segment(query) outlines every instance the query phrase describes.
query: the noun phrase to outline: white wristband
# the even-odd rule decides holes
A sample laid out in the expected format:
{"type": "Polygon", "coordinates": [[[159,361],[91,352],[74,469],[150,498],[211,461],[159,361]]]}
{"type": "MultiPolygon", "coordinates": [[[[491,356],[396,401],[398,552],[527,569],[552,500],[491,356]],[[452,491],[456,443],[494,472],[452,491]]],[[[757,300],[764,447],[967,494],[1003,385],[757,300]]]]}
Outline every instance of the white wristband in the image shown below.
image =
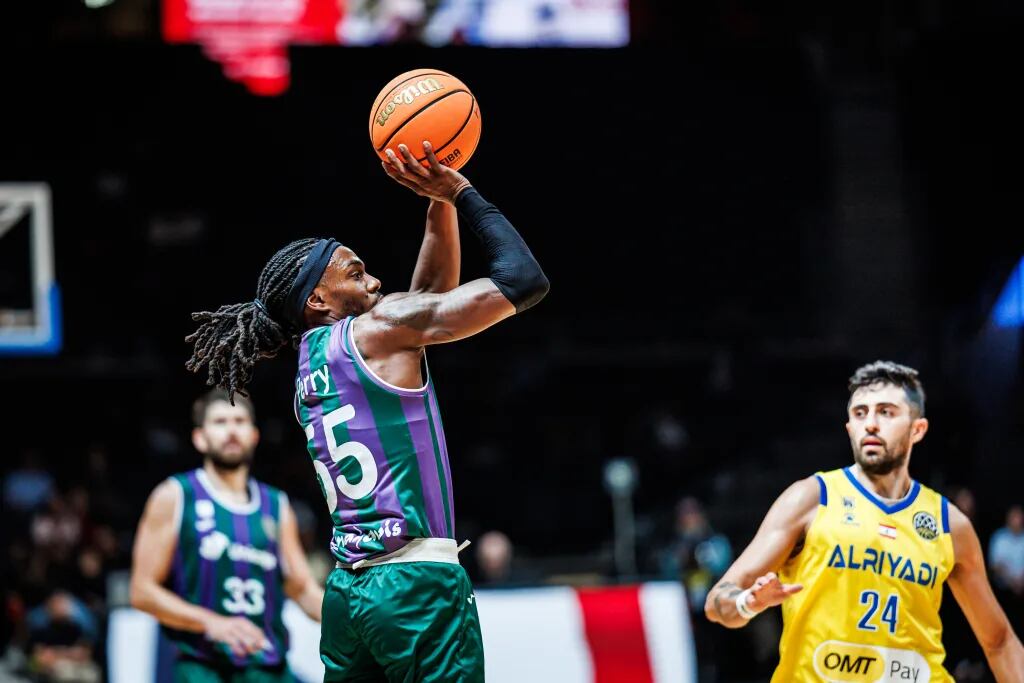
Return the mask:
{"type": "Polygon", "coordinates": [[[751,594],[752,590],[748,588],[739,594],[736,599],[736,608],[740,616],[745,619],[749,620],[756,616],[760,613],[750,608],[747,603],[747,597],[751,594]]]}

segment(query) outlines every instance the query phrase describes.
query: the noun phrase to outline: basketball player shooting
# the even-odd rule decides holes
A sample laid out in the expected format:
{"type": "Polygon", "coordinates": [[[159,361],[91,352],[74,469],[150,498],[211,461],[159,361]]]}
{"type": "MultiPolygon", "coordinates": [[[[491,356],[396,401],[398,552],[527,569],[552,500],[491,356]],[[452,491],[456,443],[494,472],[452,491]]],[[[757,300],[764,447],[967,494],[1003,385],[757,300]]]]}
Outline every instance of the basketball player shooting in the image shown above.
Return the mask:
{"type": "Polygon", "coordinates": [[[942,496],[910,478],[909,463],[912,447],[923,439],[929,426],[924,416],[924,392],[915,369],[882,361],[859,368],[850,380],[847,427],[855,462],[851,467],[817,474],[792,484],[773,504],[751,543],[708,595],[704,611],[710,620],[734,629],[745,625],[762,610],[781,604],[784,626],[780,644],[780,661],[772,683],[816,681],[878,681],[953,682],[943,667],[944,652],[939,607],[946,580],[968,620],[999,683],[1024,682],[1024,649],[991,591],[979,540],[968,518],[942,496]]]}
{"type": "Polygon", "coordinates": [[[300,351],[293,404],[335,528],[330,547],[338,563],[326,586],[321,644],[326,681],[414,681],[474,682],[484,680],[483,651],[474,594],[457,556],[452,488],[445,438],[432,380],[425,366],[425,346],[464,339],[538,303],[548,292],[549,282],[517,230],[457,171],[440,165],[429,143],[422,144],[430,166],[420,166],[405,145],[387,155],[386,171],[393,180],[430,200],[425,233],[409,291],[383,295],[381,284],[352,249],[330,238],[297,240],[277,252],[261,271],[255,300],[193,315],[201,327],[186,339],[196,345],[188,367],[194,371],[208,365],[209,381],[233,392],[245,391],[255,363],[293,342],[300,351]],[[460,251],[456,209],[484,247],[490,276],[460,285],[460,251]]]}

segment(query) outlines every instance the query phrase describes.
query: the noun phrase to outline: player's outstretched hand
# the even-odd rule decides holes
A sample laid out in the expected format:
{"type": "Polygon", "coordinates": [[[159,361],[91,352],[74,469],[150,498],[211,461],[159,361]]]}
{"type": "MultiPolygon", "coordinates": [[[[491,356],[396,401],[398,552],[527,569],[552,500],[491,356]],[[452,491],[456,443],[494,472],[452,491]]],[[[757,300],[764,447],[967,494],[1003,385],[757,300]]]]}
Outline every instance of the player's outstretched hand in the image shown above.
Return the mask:
{"type": "Polygon", "coordinates": [[[453,203],[460,192],[470,186],[470,182],[460,173],[439,163],[429,142],[422,142],[424,154],[429,163],[429,169],[416,160],[406,145],[399,144],[399,154],[395,154],[390,148],[386,151],[389,161],[382,161],[382,166],[389,176],[397,182],[420,195],[438,201],[453,203]]]}
{"type": "Polygon", "coordinates": [[[775,572],[770,572],[757,579],[751,587],[747,603],[752,610],[759,611],[779,605],[788,597],[802,590],[803,586],[799,584],[782,584],[775,572]]]}
{"type": "Polygon", "coordinates": [[[234,655],[243,656],[258,652],[270,646],[262,630],[244,617],[226,617],[218,615],[212,618],[206,626],[205,634],[210,640],[228,645],[234,655]]]}

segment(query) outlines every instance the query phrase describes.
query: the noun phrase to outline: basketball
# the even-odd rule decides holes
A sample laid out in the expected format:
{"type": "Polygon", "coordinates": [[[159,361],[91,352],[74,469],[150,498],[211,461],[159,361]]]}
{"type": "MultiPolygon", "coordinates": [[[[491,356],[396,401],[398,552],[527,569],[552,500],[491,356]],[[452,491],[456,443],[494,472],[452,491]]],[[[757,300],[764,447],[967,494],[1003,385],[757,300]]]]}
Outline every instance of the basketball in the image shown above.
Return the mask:
{"type": "Polygon", "coordinates": [[[465,84],[450,74],[434,69],[418,69],[398,75],[380,91],[371,108],[369,125],[371,142],[378,156],[387,161],[386,151],[389,147],[400,159],[399,144],[405,144],[411,153],[425,166],[430,165],[423,153],[422,141],[429,141],[440,163],[454,169],[460,168],[470,159],[478,144],[481,132],[481,116],[477,101],[465,84]]]}

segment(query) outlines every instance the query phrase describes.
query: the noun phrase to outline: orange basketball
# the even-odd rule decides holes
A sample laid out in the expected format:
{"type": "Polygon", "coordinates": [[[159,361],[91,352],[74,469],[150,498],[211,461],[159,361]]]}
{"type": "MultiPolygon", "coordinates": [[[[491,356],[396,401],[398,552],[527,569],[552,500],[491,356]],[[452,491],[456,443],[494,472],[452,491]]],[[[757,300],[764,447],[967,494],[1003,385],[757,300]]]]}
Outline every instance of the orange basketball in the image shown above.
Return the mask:
{"type": "Polygon", "coordinates": [[[425,166],[429,165],[423,152],[422,141],[429,141],[439,162],[454,169],[462,167],[473,154],[479,141],[481,130],[481,117],[479,107],[474,96],[462,82],[450,74],[434,69],[417,69],[400,75],[387,84],[376,98],[370,113],[370,138],[375,151],[382,160],[386,160],[386,149],[390,149],[401,158],[397,145],[405,144],[413,155],[425,166]]]}

